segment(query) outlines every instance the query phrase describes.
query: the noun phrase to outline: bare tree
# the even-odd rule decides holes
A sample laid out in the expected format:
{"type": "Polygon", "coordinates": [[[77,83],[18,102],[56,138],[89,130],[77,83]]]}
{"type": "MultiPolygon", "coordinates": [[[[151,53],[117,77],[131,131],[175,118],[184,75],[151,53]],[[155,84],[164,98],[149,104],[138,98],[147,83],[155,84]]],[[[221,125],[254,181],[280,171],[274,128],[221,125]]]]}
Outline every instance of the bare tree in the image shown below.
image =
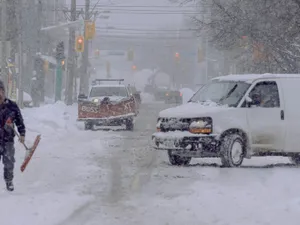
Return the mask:
{"type": "Polygon", "coordinates": [[[198,30],[199,35],[205,34],[217,49],[229,52],[228,56],[234,60],[240,71],[244,73],[249,72],[261,73],[268,72],[298,73],[300,52],[299,34],[300,16],[300,0],[197,0],[201,7],[201,12],[192,18],[192,23],[198,30]],[[203,9],[206,9],[207,14],[203,15],[203,9]]]}

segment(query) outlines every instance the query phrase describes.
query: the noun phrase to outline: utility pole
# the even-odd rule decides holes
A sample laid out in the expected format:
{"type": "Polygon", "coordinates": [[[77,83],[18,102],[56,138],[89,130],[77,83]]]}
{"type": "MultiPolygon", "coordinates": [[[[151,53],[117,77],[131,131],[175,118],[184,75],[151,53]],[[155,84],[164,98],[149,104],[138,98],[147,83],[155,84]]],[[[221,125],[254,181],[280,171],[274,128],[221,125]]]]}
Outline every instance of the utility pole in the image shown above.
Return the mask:
{"type": "MultiPolygon", "coordinates": [[[[73,97],[74,79],[74,75],[75,69],[74,71],[75,62],[74,64],[75,52],[75,29],[72,27],[70,27],[69,30],[69,40],[68,53],[67,72],[66,92],[66,100],[65,100],[67,105],[72,105],[73,103],[73,97]]],[[[75,21],[76,19],[76,0],[72,0],[71,3],[71,21],[75,21]]]]}
{"type": "Polygon", "coordinates": [[[2,46],[1,53],[2,51],[1,66],[1,74],[3,82],[5,86],[6,94],[8,93],[8,78],[6,68],[6,57],[7,59],[6,52],[6,16],[7,18],[6,7],[7,2],[6,0],[2,0],[1,3],[1,42],[2,46]]]}
{"type": "Polygon", "coordinates": [[[18,104],[20,108],[23,108],[23,89],[22,85],[23,67],[23,39],[22,35],[23,31],[22,30],[22,1],[19,1],[17,8],[18,7],[17,13],[18,11],[17,17],[17,21],[19,33],[19,38],[18,43],[19,55],[18,53],[19,58],[18,63],[19,61],[19,71],[17,79],[18,94],[17,98],[18,100],[18,104]]]}
{"type": "MultiPolygon", "coordinates": [[[[88,41],[86,37],[84,40],[84,46],[85,46],[82,59],[82,68],[83,70],[81,74],[80,75],[80,93],[83,93],[87,95],[89,83],[89,77],[87,69],[88,69],[88,65],[89,59],[88,60],[89,54],[89,50],[88,41]]],[[[89,14],[90,6],[90,0],[85,0],[85,19],[84,17],[85,23],[84,32],[86,35],[86,23],[89,21],[90,17],[90,12],[89,14]]]]}

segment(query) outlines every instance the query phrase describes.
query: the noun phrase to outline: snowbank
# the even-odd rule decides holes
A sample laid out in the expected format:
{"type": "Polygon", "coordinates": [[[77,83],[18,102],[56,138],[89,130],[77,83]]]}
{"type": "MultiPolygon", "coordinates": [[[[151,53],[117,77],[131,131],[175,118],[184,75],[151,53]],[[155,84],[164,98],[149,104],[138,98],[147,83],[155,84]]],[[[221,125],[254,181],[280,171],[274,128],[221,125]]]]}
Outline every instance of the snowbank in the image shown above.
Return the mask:
{"type": "Polygon", "coordinates": [[[147,69],[143,69],[145,70],[138,71],[135,73],[134,73],[132,81],[135,85],[137,89],[137,90],[142,91],[144,91],[145,86],[148,82],[148,80],[153,73],[153,71],[147,69]]]}
{"type": "Polygon", "coordinates": [[[63,102],[59,102],[51,105],[45,105],[38,108],[29,108],[22,111],[27,129],[26,144],[31,145],[36,135],[42,133],[42,139],[34,156],[24,173],[21,173],[19,168],[24,158],[24,147],[16,141],[15,187],[15,191],[9,194],[5,189],[4,182],[0,182],[0,200],[2,204],[0,206],[0,216],[3,224],[11,225],[30,224],[34,225],[45,224],[53,225],[65,219],[75,210],[93,199],[93,197],[88,195],[84,195],[86,188],[96,175],[106,176],[105,171],[99,172],[97,164],[94,158],[99,157],[104,153],[104,140],[110,134],[103,132],[84,131],[76,124],[77,106],[66,106],[63,102]]]}
{"type": "MultiPolygon", "coordinates": [[[[26,102],[32,102],[32,98],[31,98],[30,94],[26,93],[28,92],[23,91],[23,101],[26,102]]],[[[18,97],[18,89],[16,89],[16,94],[18,97]]]]}

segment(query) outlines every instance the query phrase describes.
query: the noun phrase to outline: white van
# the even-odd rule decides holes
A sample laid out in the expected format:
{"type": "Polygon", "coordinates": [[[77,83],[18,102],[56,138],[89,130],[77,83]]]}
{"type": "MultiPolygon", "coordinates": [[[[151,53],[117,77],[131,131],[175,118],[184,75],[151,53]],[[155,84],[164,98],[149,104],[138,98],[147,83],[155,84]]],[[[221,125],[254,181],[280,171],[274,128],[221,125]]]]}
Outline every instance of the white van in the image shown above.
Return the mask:
{"type": "Polygon", "coordinates": [[[227,167],[237,167],[241,165],[244,158],[251,158],[251,156],[289,156],[293,163],[300,164],[300,75],[282,74],[254,74],[252,75],[230,75],[215,78],[198,90],[188,103],[161,111],[156,126],[157,132],[152,135],[154,148],[158,150],[167,150],[170,163],[174,165],[188,165],[192,157],[220,157],[223,165],[227,167]]]}

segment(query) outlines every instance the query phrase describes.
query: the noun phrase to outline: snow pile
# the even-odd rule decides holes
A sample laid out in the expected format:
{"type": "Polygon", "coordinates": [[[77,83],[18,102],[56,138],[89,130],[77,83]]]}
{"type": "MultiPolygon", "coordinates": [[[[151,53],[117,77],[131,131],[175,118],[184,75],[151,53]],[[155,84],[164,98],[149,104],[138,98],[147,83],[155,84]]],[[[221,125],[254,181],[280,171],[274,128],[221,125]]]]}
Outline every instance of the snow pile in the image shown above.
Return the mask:
{"type": "Polygon", "coordinates": [[[135,73],[134,74],[133,81],[137,89],[137,90],[142,91],[144,91],[145,86],[148,82],[148,80],[151,76],[153,73],[153,71],[147,69],[143,69],[145,70],[138,71],[135,73]]]}
{"type": "Polygon", "coordinates": [[[31,97],[28,93],[24,92],[23,93],[23,101],[26,102],[32,102],[32,98],[31,97]]]}
{"type": "Polygon", "coordinates": [[[182,93],[183,100],[183,104],[188,102],[194,94],[195,92],[192,90],[188,88],[182,88],[181,90],[180,88],[180,92],[182,93]]]}
{"type": "Polygon", "coordinates": [[[107,142],[103,141],[108,138],[109,133],[101,132],[83,131],[76,126],[77,106],[65,106],[61,101],[55,104],[42,106],[38,108],[30,108],[22,110],[27,130],[26,143],[29,147],[34,140],[35,136],[41,133],[42,137],[37,150],[30,163],[23,174],[19,169],[25,154],[24,147],[16,140],[16,152],[15,177],[14,181],[15,185],[15,192],[9,193],[5,190],[4,183],[0,182],[0,216],[2,222],[9,225],[30,224],[34,225],[45,224],[56,224],[65,219],[78,208],[92,200],[94,198],[84,194],[87,190],[87,186],[99,176],[104,177],[108,173],[104,170],[98,171],[98,167],[95,158],[99,158],[104,152],[107,142]]]}
{"type": "MultiPolygon", "coordinates": [[[[26,102],[32,102],[32,98],[31,97],[27,92],[23,91],[23,101],[26,102]]],[[[18,97],[18,89],[16,89],[16,94],[18,97]]]]}
{"type": "Polygon", "coordinates": [[[39,108],[31,108],[24,110],[23,116],[24,116],[25,125],[27,125],[29,131],[37,133],[42,132],[44,136],[49,134],[51,135],[60,135],[60,132],[65,132],[68,128],[68,124],[73,127],[74,121],[69,122],[70,116],[74,119],[76,118],[76,107],[72,106],[73,107],[68,107],[62,102],[58,102],[54,104],[49,104],[42,106],[39,108]]]}
{"type": "Polygon", "coordinates": [[[154,78],[154,84],[158,87],[169,87],[171,88],[172,81],[170,75],[163,72],[158,72],[154,78]]]}

